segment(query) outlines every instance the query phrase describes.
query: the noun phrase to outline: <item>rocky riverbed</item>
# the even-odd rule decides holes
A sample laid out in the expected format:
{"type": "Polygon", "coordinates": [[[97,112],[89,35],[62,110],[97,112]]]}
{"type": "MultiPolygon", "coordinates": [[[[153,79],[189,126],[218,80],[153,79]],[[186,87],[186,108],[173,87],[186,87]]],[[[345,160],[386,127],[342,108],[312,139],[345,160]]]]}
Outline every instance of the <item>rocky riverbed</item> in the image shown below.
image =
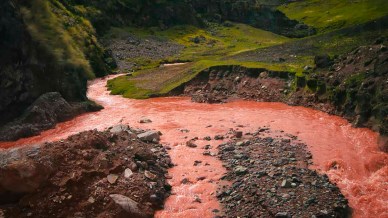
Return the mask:
{"type": "Polygon", "coordinates": [[[217,196],[223,207],[225,215],[221,217],[342,217],[346,217],[350,216],[350,209],[347,201],[335,184],[331,183],[326,175],[319,174],[315,171],[308,168],[311,163],[312,156],[306,149],[306,145],[297,140],[297,137],[290,135],[274,136],[264,136],[271,131],[267,128],[260,128],[258,131],[243,138],[219,145],[220,150],[219,157],[223,162],[228,172],[223,178],[233,183],[229,186],[223,186],[219,191],[217,196]]]}

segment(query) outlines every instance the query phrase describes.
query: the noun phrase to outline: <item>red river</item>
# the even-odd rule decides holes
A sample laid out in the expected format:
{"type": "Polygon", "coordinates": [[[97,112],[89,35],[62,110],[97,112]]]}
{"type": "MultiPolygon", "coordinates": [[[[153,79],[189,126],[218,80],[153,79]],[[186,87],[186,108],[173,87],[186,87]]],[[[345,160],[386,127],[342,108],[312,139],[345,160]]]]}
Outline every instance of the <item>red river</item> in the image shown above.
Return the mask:
{"type": "MultiPolygon", "coordinates": [[[[187,148],[183,143],[191,138],[224,134],[231,128],[238,128],[245,132],[252,132],[263,126],[269,126],[273,131],[281,130],[296,136],[307,145],[313,156],[314,163],[313,168],[328,175],[330,179],[338,185],[354,210],[353,217],[388,218],[388,154],[379,151],[377,143],[379,135],[369,129],[353,128],[345,119],[308,108],[290,106],[280,103],[264,103],[245,101],[239,101],[223,104],[200,104],[191,102],[189,98],[180,97],[156,98],[145,100],[134,100],[110,95],[105,86],[108,78],[96,80],[90,83],[88,94],[89,98],[94,100],[105,107],[102,111],[81,115],[69,121],[58,124],[55,129],[45,131],[41,135],[12,142],[6,142],[0,143],[0,148],[5,148],[23,145],[33,144],[62,139],[68,136],[85,130],[96,129],[102,130],[110,126],[122,123],[145,129],[157,129],[163,133],[162,143],[173,148],[169,152],[173,162],[178,165],[170,170],[169,174],[173,177],[169,182],[173,186],[172,195],[167,199],[164,210],[157,212],[156,217],[160,218],[201,217],[214,217],[212,210],[221,208],[215,196],[220,177],[226,172],[221,162],[214,157],[202,155],[202,145],[210,143],[199,140],[198,149],[187,148]],[[144,117],[151,119],[153,123],[141,124],[137,121],[144,117]],[[202,160],[203,164],[194,168],[193,164],[194,160],[202,160]],[[181,184],[182,178],[186,178],[195,183],[181,184]],[[201,199],[203,203],[192,203],[197,196],[201,199]],[[199,176],[206,176],[206,179],[196,182],[199,176]],[[181,131],[186,128],[189,132],[181,131]]],[[[219,141],[211,140],[212,146],[216,147],[219,141]]]]}

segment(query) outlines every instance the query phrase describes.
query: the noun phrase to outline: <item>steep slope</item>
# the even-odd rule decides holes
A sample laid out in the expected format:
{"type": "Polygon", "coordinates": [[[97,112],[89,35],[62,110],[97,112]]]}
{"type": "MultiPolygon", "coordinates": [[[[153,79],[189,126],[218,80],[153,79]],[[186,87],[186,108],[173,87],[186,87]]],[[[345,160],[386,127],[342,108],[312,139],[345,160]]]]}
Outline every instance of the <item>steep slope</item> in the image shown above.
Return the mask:
{"type": "Polygon", "coordinates": [[[107,54],[96,38],[94,29],[88,21],[71,13],[59,2],[55,0],[45,1],[41,0],[33,1],[8,1],[0,2],[0,12],[2,16],[0,24],[0,125],[8,122],[21,115],[27,107],[42,95],[49,92],[58,92],[66,100],[72,102],[86,101],[86,85],[87,79],[103,75],[111,71],[106,60],[107,54]]]}

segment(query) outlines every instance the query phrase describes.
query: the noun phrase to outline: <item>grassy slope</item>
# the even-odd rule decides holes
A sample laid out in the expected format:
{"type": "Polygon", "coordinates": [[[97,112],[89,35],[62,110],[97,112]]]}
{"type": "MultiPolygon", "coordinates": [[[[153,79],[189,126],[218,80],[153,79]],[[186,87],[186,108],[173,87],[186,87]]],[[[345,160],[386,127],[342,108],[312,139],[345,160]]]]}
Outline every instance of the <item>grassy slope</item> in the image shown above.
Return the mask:
{"type": "Polygon", "coordinates": [[[120,29],[114,28],[109,35],[110,37],[114,36],[119,37],[127,32],[143,38],[151,36],[173,41],[177,43],[185,46],[182,52],[177,56],[169,58],[172,60],[187,60],[192,62],[187,65],[179,67],[174,67],[169,70],[175,73],[176,79],[171,79],[170,73],[166,70],[161,70],[157,67],[162,60],[147,62],[142,57],[139,61],[149,63],[143,69],[136,73],[131,77],[119,77],[109,81],[108,85],[113,94],[123,94],[124,97],[135,98],[145,98],[152,94],[164,94],[183,83],[191,79],[202,70],[211,66],[236,64],[251,67],[262,67],[277,70],[291,70],[292,66],[279,64],[272,64],[257,62],[245,62],[229,60],[223,60],[224,57],[234,55],[245,51],[277,45],[291,40],[288,38],[242,24],[234,24],[231,28],[213,24],[207,29],[202,29],[192,26],[176,26],[167,30],[163,31],[151,28],[147,29],[138,29],[132,28],[120,29]],[[202,36],[207,39],[199,43],[192,42],[193,38],[202,36]],[[145,79],[145,74],[150,75],[159,79],[145,79]]]}
{"type": "MultiPolygon", "coordinates": [[[[184,51],[177,57],[171,57],[171,60],[178,59],[193,61],[190,69],[183,69],[178,80],[170,83],[165,80],[152,81],[157,88],[163,83],[164,88],[152,89],[141,89],[141,82],[128,78],[120,77],[108,83],[113,94],[120,94],[125,93],[124,97],[137,98],[145,98],[150,94],[164,94],[180,84],[189,80],[202,70],[211,66],[222,65],[240,65],[248,67],[261,67],[273,70],[285,70],[300,73],[306,65],[312,65],[314,55],[324,53],[335,55],[347,52],[355,47],[365,44],[370,43],[379,36],[383,35],[388,36],[388,29],[381,30],[353,31],[353,27],[388,15],[388,0],[360,0],[356,1],[324,0],[308,0],[300,1],[279,7],[287,16],[301,21],[318,29],[318,35],[302,39],[290,39],[242,24],[236,24],[232,27],[227,27],[215,25],[206,30],[188,26],[179,26],[163,31],[155,29],[134,29],[129,28],[125,30],[139,36],[147,36],[152,35],[174,41],[185,46],[184,51]],[[207,40],[199,44],[192,43],[190,39],[197,36],[204,36],[207,40]],[[276,61],[280,57],[287,59],[283,63],[276,61]]],[[[138,74],[157,74],[162,72],[157,69],[148,70],[138,74]]]]}
{"type": "Polygon", "coordinates": [[[375,20],[388,14],[388,1],[384,0],[306,0],[304,1],[300,1],[279,7],[279,9],[292,19],[294,19],[302,21],[308,25],[316,27],[321,32],[326,32],[341,28],[347,27],[364,23],[368,21],[375,20]]]}
{"type": "Polygon", "coordinates": [[[85,11],[67,4],[63,4],[61,0],[35,0],[33,1],[25,1],[20,3],[22,17],[27,26],[27,30],[31,35],[36,46],[40,46],[44,49],[48,56],[52,56],[54,60],[54,64],[58,67],[57,71],[66,71],[64,72],[76,71],[80,72],[89,78],[110,74],[111,68],[106,62],[105,57],[105,51],[102,45],[98,41],[96,31],[90,22],[85,16],[85,11]]]}

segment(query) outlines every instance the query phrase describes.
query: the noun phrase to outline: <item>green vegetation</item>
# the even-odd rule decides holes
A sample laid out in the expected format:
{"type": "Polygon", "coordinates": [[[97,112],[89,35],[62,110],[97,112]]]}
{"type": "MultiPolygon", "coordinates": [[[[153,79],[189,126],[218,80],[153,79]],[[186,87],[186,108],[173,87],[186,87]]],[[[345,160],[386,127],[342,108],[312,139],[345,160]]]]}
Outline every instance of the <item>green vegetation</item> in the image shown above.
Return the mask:
{"type": "Polygon", "coordinates": [[[36,44],[41,47],[45,54],[53,59],[53,65],[55,65],[58,71],[63,71],[72,72],[70,71],[80,72],[85,76],[89,78],[94,78],[95,74],[99,75],[109,73],[110,69],[104,61],[104,50],[97,40],[95,31],[90,22],[86,19],[69,11],[62,3],[56,0],[51,0],[47,1],[41,0],[37,0],[23,4],[21,8],[22,15],[27,26],[27,29],[36,44]]]}
{"type": "Polygon", "coordinates": [[[243,62],[235,60],[225,60],[226,57],[250,50],[267,47],[290,41],[288,38],[281,36],[243,24],[235,24],[227,27],[217,24],[212,24],[208,28],[204,29],[192,26],[176,26],[163,31],[157,28],[128,28],[122,29],[113,27],[109,34],[104,37],[111,38],[120,38],[129,33],[141,38],[153,37],[157,37],[163,40],[168,40],[184,46],[183,51],[177,56],[168,58],[168,60],[151,60],[144,57],[128,60],[136,63],[142,67],[130,78],[124,76],[109,81],[109,87],[113,94],[123,94],[124,97],[137,98],[145,98],[151,95],[162,95],[167,93],[181,84],[190,80],[194,77],[201,71],[212,66],[223,65],[239,65],[247,67],[255,67],[283,71],[294,71],[302,66],[295,64],[273,64],[258,62],[243,62]],[[168,72],[156,68],[163,62],[171,60],[186,60],[191,62],[190,67],[173,67],[170,71],[178,72],[173,79],[168,72]],[[143,79],[144,75],[152,75],[154,79],[143,79]],[[198,39],[197,43],[194,39],[198,39]]]}
{"type": "Polygon", "coordinates": [[[310,26],[317,28],[319,32],[325,32],[360,24],[380,18],[387,15],[388,7],[388,1],[384,0],[356,0],[358,1],[350,0],[306,0],[304,1],[299,1],[289,4],[280,6],[279,9],[292,19],[295,19],[301,21],[310,26]]]}
{"type": "MultiPolygon", "coordinates": [[[[225,25],[208,23],[206,28],[187,25],[177,25],[162,31],[159,27],[137,28],[132,27],[124,28],[113,28],[105,37],[118,38],[126,34],[131,34],[139,38],[155,37],[185,46],[180,54],[163,60],[149,60],[146,56],[127,61],[136,62],[140,67],[133,77],[121,77],[109,82],[109,86],[113,94],[124,93],[124,97],[145,98],[150,95],[159,95],[164,94],[183,83],[193,78],[201,71],[212,66],[225,65],[239,65],[251,68],[266,68],[270,70],[295,72],[297,76],[303,75],[303,66],[313,66],[314,56],[320,54],[328,54],[333,57],[350,51],[356,47],[370,43],[376,39],[376,35],[388,36],[388,28],[370,28],[366,23],[388,15],[388,2],[384,0],[361,0],[355,1],[323,0],[309,0],[305,1],[298,1],[288,4],[283,1],[258,1],[256,3],[276,6],[291,19],[295,19],[315,28],[319,31],[317,35],[299,39],[292,39],[246,25],[237,23],[229,23],[225,25]],[[179,71],[175,80],[169,78],[163,79],[166,73],[157,68],[161,63],[173,60],[186,60],[191,62],[190,68],[174,69],[179,71]],[[159,80],[143,80],[144,75],[154,75],[159,80]],[[286,61],[277,61],[282,57],[286,61]]],[[[313,90],[317,91],[323,87],[311,80],[308,87],[313,90]]]]}

